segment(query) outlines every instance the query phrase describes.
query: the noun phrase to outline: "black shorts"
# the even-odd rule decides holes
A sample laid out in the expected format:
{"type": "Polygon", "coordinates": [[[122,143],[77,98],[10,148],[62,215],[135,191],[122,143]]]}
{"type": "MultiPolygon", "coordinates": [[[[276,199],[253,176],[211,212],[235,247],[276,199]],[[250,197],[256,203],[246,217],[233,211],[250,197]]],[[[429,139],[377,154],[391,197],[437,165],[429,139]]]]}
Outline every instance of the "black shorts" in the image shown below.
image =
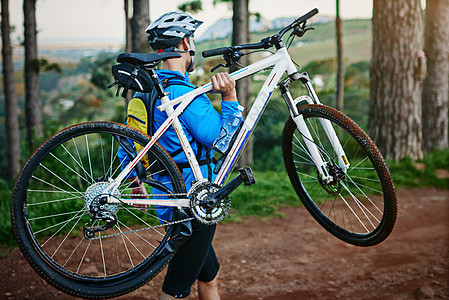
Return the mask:
{"type": "Polygon", "coordinates": [[[204,282],[210,282],[217,276],[219,268],[219,264],[212,245],[212,240],[214,236],[216,225],[210,226],[202,224],[195,220],[192,223],[193,233],[182,247],[178,250],[169,264],[167,269],[167,273],[162,288],[163,292],[175,298],[184,298],[189,296],[192,286],[197,279],[204,282]]]}

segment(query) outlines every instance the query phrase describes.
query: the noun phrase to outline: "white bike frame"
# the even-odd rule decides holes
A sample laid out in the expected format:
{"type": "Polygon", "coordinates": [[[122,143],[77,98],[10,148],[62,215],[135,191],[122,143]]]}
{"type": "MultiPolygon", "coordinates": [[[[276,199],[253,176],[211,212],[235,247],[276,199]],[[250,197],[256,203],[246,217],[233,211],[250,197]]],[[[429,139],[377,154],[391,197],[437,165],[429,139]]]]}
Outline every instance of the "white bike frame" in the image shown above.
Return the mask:
{"type": "MultiPolygon", "coordinates": [[[[267,105],[273,91],[285,73],[291,78],[299,79],[300,75],[290,57],[286,47],[282,47],[272,56],[265,58],[246,67],[230,74],[236,81],[271,67],[273,68],[253,104],[216,177],[214,183],[221,186],[225,181],[232,170],[241,152],[267,105]]],[[[166,96],[161,99],[162,104],[157,109],[166,112],[168,117],[155,133],[149,142],[122,171],[115,180],[111,180],[109,191],[115,190],[127,176],[132,169],[169,128],[173,126],[193,172],[196,181],[204,181],[198,162],[178,118],[195,98],[212,90],[212,84],[209,83],[175,99],[171,100],[166,96]],[[174,110],[174,105],[180,105],[174,110]]],[[[296,106],[300,101],[306,101],[311,104],[321,104],[309,80],[306,80],[305,85],[309,95],[293,99],[288,91],[283,96],[290,110],[291,115],[300,133],[304,136],[304,140],[311,157],[317,168],[323,181],[328,182],[334,179],[328,174],[326,167],[327,163],[323,158],[309,131],[302,115],[298,114],[296,106]]],[[[122,199],[118,200],[113,197],[109,197],[108,203],[116,203],[123,202],[131,204],[162,205],[166,206],[189,207],[189,199],[122,199]]],[[[349,163],[332,126],[328,120],[321,119],[321,123],[333,147],[339,158],[339,166],[344,172],[349,168],[349,163]]]]}

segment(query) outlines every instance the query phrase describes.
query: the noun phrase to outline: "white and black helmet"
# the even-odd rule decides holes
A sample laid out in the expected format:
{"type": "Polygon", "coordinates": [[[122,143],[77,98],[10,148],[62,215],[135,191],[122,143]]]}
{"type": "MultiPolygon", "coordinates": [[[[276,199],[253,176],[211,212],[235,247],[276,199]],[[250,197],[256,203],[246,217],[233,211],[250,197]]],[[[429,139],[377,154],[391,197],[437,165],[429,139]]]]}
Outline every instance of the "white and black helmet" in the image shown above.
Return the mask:
{"type": "Polygon", "coordinates": [[[165,49],[177,46],[182,40],[184,38],[188,36],[193,36],[195,30],[204,22],[196,20],[184,12],[176,11],[174,12],[169,12],[156,19],[153,23],[149,25],[145,32],[149,34],[148,39],[151,47],[155,50],[165,49]]]}

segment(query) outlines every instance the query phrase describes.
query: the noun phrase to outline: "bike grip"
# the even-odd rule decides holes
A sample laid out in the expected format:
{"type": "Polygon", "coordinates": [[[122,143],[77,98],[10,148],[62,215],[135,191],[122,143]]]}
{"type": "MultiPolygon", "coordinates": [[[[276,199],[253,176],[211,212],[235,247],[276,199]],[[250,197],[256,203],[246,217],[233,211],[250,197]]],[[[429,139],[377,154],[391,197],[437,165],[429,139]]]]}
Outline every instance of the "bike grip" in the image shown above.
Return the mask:
{"type": "Polygon", "coordinates": [[[304,15],[299,18],[299,21],[302,22],[307,20],[317,14],[318,14],[319,10],[316,8],[313,9],[304,15]]]}
{"type": "Polygon", "coordinates": [[[217,48],[208,50],[204,50],[202,53],[202,56],[205,58],[214,56],[221,55],[225,53],[226,53],[227,47],[220,47],[222,48],[217,48]]]}

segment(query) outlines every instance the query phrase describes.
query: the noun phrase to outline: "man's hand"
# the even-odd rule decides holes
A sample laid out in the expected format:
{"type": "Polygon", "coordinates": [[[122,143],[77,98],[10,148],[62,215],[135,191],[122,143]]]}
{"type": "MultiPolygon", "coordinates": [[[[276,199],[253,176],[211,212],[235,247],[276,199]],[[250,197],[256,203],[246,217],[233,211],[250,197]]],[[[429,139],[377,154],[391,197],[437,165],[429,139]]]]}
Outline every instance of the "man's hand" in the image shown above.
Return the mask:
{"type": "Polygon", "coordinates": [[[226,72],[222,73],[218,73],[214,75],[211,79],[212,85],[212,93],[220,93],[222,96],[222,100],[225,101],[235,101],[237,100],[235,87],[235,80],[226,72]]]}
{"type": "MultiPolygon", "coordinates": [[[[145,199],[149,198],[144,185],[141,181],[139,185],[140,186],[131,189],[131,194],[137,194],[142,196],[134,196],[135,198],[140,199],[145,199]]],[[[145,212],[146,210],[147,209],[144,209],[149,207],[148,205],[140,204],[134,204],[133,206],[135,207],[142,208],[141,211],[145,212]]],[[[137,177],[135,177],[130,179],[131,182],[138,182],[138,181],[137,177]]]]}
{"type": "Polygon", "coordinates": [[[147,198],[147,193],[145,187],[143,183],[139,183],[141,184],[137,187],[132,189],[131,192],[133,194],[141,194],[142,196],[143,197],[139,196],[136,198],[143,198],[143,199],[147,198]]]}

